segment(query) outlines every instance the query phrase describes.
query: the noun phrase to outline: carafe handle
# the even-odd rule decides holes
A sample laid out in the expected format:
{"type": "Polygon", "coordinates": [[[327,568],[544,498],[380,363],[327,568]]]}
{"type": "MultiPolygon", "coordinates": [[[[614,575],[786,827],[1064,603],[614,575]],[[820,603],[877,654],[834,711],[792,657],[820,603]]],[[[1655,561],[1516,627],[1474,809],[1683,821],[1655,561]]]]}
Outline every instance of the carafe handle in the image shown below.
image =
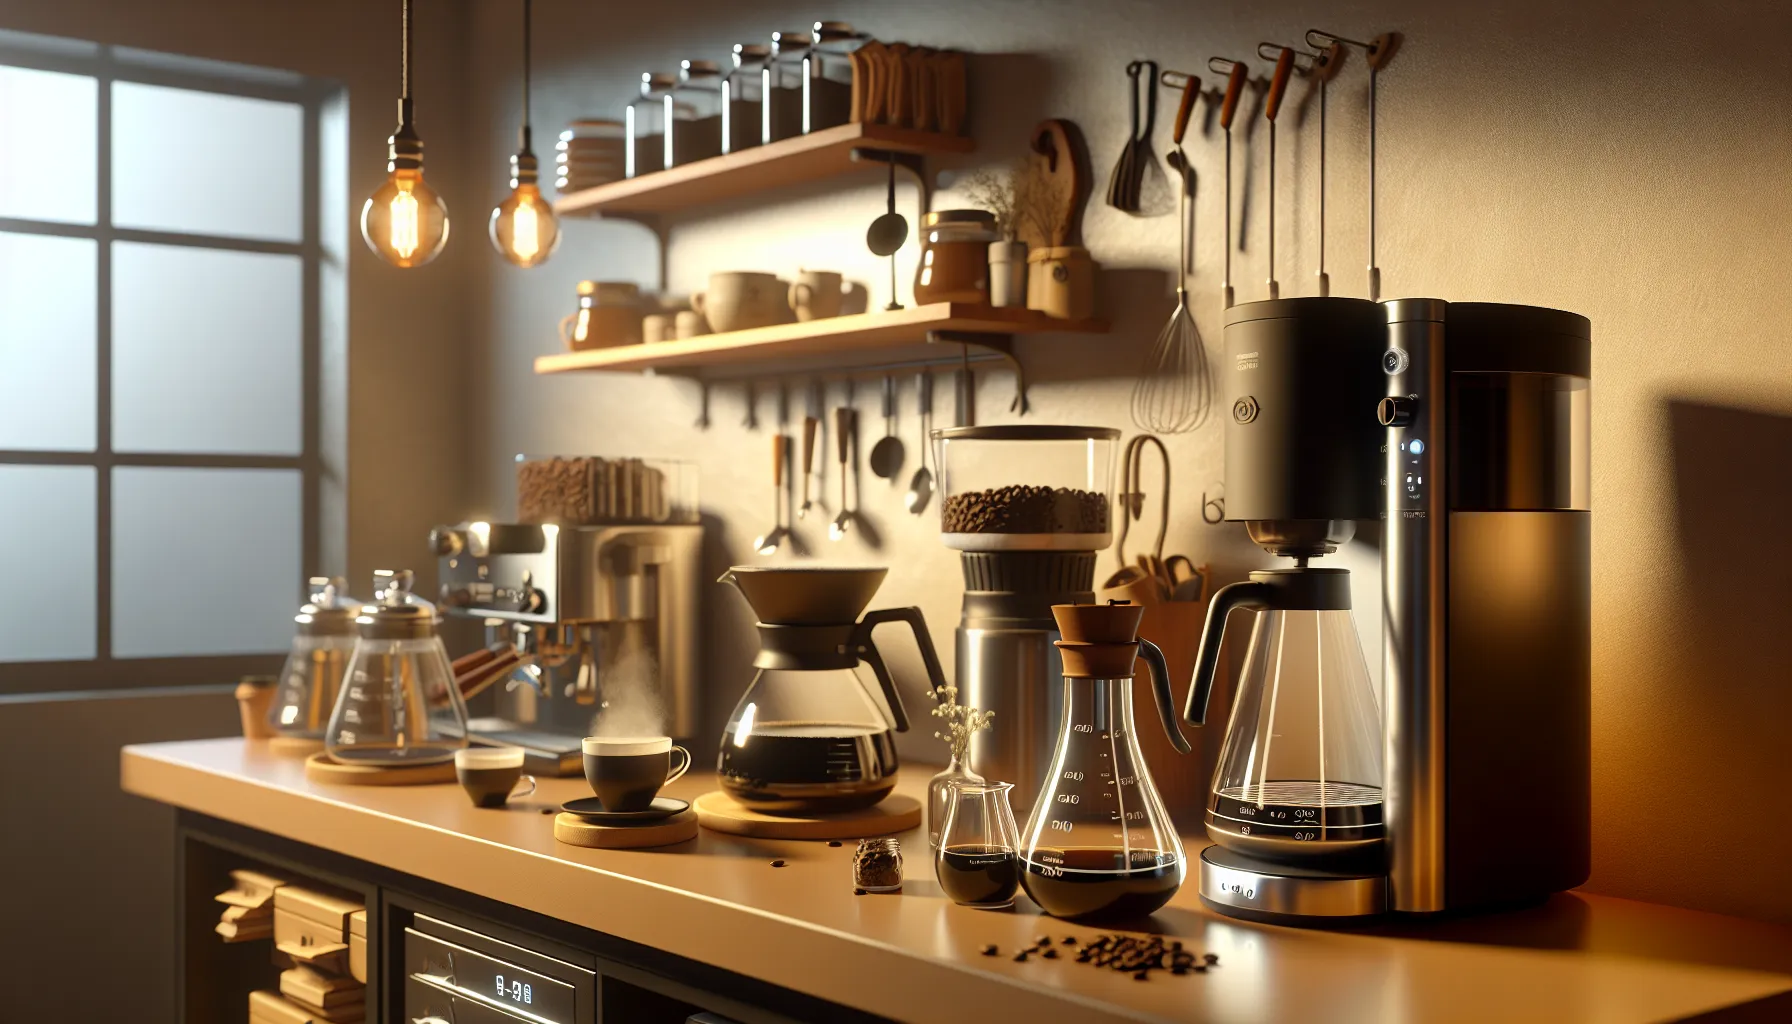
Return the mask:
{"type": "Polygon", "coordinates": [[[1209,701],[1220,654],[1227,617],[1231,611],[1240,608],[1260,609],[1270,607],[1273,599],[1273,587],[1262,582],[1248,581],[1228,585],[1214,594],[1208,608],[1188,699],[1184,712],[1185,720],[1196,726],[1204,725],[1209,701]]]}
{"type": "Polygon", "coordinates": [[[1162,650],[1150,640],[1140,638],[1139,654],[1148,665],[1152,676],[1155,702],[1166,733],[1175,749],[1180,753],[1191,753],[1192,747],[1181,732],[1176,721],[1173,695],[1170,688],[1167,660],[1162,650]]]}
{"type": "Polygon", "coordinates": [[[878,679],[894,720],[897,733],[909,731],[909,720],[895,684],[874,643],[872,633],[875,626],[887,622],[906,622],[913,631],[928,678],[930,693],[946,685],[942,670],[922,613],[918,607],[872,610],[863,616],[855,633],[855,645],[861,659],[869,663],[878,679]]]}

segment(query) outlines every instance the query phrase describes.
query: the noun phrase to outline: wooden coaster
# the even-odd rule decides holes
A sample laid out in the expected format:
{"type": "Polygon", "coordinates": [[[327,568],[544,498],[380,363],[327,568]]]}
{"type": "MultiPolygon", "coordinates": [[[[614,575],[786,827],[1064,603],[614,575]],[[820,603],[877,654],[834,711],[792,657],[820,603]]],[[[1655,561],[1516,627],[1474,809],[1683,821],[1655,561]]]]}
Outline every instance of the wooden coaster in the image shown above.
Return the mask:
{"type": "Polygon", "coordinates": [[[867,809],[828,815],[773,815],[747,807],[720,790],[703,794],[692,802],[702,827],[720,832],[758,838],[816,840],[855,839],[886,835],[918,827],[921,821],[921,803],[912,797],[895,793],[867,809]]]}
{"type": "Polygon", "coordinates": [[[693,839],[698,833],[698,816],[693,810],[687,809],[669,817],[640,825],[605,825],[568,813],[558,813],[554,823],[554,837],[560,842],[579,847],[606,849],[620,849],[665,846],[693,839]]]}
{"type": "Polygon", "coordinates": [[[392,767],[340,764],[330,759],[326,752],[318,751],[305,759],[305,774],[309,781],[326,784],[384,786],[433,784],[456,782],[455,766],[451,761],[427,765],[392,767]]]}

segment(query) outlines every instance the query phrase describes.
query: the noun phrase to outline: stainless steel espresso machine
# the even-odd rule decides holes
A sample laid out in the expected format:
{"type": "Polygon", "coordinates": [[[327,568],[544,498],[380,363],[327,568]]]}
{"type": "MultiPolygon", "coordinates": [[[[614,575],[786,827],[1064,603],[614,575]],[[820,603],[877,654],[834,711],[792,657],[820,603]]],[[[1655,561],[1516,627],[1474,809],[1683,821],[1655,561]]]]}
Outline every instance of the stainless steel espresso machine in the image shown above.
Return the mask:
{"type": "Polygon", "coordinates": [[[505,683],[492,687],[494,711],[469,721],[473,739],[524,747],[529,771],[568,775],[581,771],[581,742],[601,712],[643,721],[642,731],[659,731],[690,740],[699,729],[697,636],[702,530],[700,523],[563,526],[473,522],[433,529],[430,542],[439,559],[442,606],[452,615],[483,620],[492,647],[514,647],[526,661],[505,683]]]}
{"type": "Polygon", "coordinates": [[[1265,550],[1295,561],[1220,590],[1210,607],[1185,717],[1201,725],[1229,612],[1254,609],[1256,617],[1205,819],[1214,846],[1202,853],[1198,886],[1204,903],[1228,915],[1293,923],[1335,923],[1389,912],[1434,913],[1529,903],[1585,882],[1590,861],[1590,323],[1579,315],[1537,307],[1416,300],[1309,298],[1245,304],[1227,310],[1222,394],[1232,410],[1226,440],[1227,513],[1265,550]],[[1357,520],[1381,518],[1383,681],[1378,703],[1359,647],[1345,570],[1308,565],[1350,540],[1357,520]]]}

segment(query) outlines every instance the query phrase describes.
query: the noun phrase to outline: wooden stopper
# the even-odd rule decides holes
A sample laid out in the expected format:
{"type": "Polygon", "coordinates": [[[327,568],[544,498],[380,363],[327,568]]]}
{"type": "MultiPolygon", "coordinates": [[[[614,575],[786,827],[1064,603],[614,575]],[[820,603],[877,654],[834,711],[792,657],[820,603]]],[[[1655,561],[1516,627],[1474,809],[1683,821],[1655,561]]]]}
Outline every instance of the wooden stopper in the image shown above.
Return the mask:
{"type": "Polygon", "coordinates": [[[1053,605],[1051,609],[1062,639],[1075,644],[1126,644],[1137,640],[1138,632],[1145,610],[1143,605],[1127,603],[1103,604],[1067,604],[1053,605]]]}

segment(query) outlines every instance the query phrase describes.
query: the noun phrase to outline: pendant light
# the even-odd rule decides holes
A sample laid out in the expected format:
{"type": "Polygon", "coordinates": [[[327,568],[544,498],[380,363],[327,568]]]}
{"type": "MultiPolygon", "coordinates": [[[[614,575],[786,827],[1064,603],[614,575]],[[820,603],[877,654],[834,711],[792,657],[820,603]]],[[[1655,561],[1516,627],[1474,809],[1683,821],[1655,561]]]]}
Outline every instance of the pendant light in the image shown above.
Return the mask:
{"type": "Polygon", "coordinates": [[[419,267],[433,260],[442,250],[450,232],[446,204],[423,179],[423,143],[412,124],[411,71],[411,0],[402,0],[402,80],[398,127],[389,138],[388,179],[365,203],[361,216],[361,230],[367,245],[388,262],[402,268],[419,267]]]}
{"type": "Polygon", "coordinates": [[[532,133],[530,121],[531,43],[532,0],[523,0],[523,103],[518,152],[511,159],[511,194],[492,211],[488,229],[491,241],[501,255],[518,266],[528,268],[544,262],[554,251],[560,240],[558,225],[550,204],[542,196],[538,183],[538,162],[532,150],[532,133]]]}

